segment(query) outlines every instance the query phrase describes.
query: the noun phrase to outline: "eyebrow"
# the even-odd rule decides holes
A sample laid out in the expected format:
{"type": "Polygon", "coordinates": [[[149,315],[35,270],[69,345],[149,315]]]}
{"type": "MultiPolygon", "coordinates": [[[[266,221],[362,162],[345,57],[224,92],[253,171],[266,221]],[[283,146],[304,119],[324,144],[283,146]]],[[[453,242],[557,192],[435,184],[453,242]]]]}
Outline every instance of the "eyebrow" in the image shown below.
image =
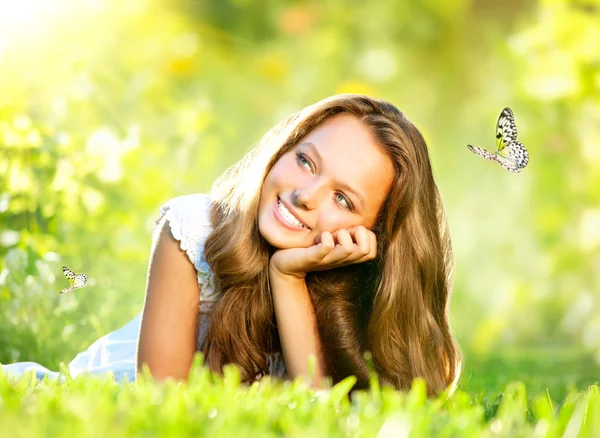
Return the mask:
{"type": "MultiPolygon", "coordinates": [[[[365,201],[363,196],[356,190],[349,185],[345,183],[340,181],[336,181],[339,186],[343,189],[351,192],[358,198],[362,205],[363,210],[365,207],[365,201]]],[[[322,157],[313,142],[303,142],[299,147],[306,146],[311,149],[312,152],[316,155],[318,160],[320,163],[323,161],[322,157]]]]}

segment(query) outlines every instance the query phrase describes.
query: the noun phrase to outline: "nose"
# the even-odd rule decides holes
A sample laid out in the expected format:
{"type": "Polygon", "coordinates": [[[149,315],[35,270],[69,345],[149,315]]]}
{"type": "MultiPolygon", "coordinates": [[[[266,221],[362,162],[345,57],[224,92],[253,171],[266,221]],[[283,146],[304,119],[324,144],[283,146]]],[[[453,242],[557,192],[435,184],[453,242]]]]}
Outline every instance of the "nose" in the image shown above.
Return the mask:
{"type": "Polygon", "coordinates": [[[303,206],[307,209],[314,209],[318,204],[322,195],[324,184],[315,181],[315,183],[304,187],[300,189],[297,189],[293,192],[295,203],[300,206],[303,206]]]}
{"type": "Polygon", "coordinates": [[[303,205],[304,206],[310,209],[311,207],[309,206],[310,200],[307,194],[304,190],[296,190],[293,192],[295,204],[299,206],[303,205]]]}

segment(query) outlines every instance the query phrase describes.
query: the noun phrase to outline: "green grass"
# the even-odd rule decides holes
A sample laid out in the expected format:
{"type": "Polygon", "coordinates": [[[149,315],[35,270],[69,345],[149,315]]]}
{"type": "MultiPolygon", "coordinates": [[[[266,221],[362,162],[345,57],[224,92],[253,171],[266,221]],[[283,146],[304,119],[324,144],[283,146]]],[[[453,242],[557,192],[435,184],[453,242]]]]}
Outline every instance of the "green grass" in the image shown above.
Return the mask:
{"type": "MultiPolygon", "coordinates": [[[[439,437],[499,436],[514,437],[600,437],[600,391],[598,386],[570,389],[561,403],[554,402],[548,391],[528,394],[524,382],[515,381],[505,384],[494,399],[485,401],[485,397],[494,397],[494,388],[490,385],[476,389],[477,381],[472,378],[465,381],[472,386],[466,391],[464,382],[452,396],[427,399],[423,380],[416,379],[410,392],[399,392],[373,384],[370,390],[357,392],[350,402],[347,396],[353,378],[346,379],[329,390],[312,392],[304,381],[284,382],[266,379],[249,386],[240,385],[240,374],[235,367],[227,367],[223,377],[213,375],[200,365],[199,355],[188,383],[154,382],[147,373],[135,383],[115,383],[110,376],[68,378],[62,383],[49,380],[38,382],[33,375],[10,381],[0,372],[0,436],[14,438],[47,436],[69,438],[145,436],[269,437],[273,436],[374,437],[432,436],[439,437]]],[[[518,363],[508,373],[514,372],[522,365],[518,363]]],[[[476,368],[470,368],[473,377],[476,368]]]]}
{"type": "Polygon", "coordinates": [[[466,352],[460,384],[461,389],[472,394],[478,394],[481,399],[485,401],[494,400],[500,396],[506,384],[511,381],[524,381],[530,393],[549,393],[553,403],[557,404],[564,400],[570,392],[586,389],[590,385],[600,383],[600,366],[591,354],[583,352],[576,347],[553,346],[545,348],[535,347],[531,348],[512,348],[504,347],[497,353],[488,356],[480,357],[472,352],[466,352]]]}

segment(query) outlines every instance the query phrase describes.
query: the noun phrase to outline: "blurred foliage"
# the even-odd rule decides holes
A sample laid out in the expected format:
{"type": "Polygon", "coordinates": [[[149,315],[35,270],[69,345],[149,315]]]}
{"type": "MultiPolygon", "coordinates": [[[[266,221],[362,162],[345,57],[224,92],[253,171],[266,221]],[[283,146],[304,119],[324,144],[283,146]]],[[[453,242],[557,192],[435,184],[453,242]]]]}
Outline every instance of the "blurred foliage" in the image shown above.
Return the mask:
{"type": "Polygon", "coordinates": [[[209,190],[210,184],[281,118],[330,94],[346,92],[367,93],[395,102],[422,131],[428,141],[433,166],[448,212],[456,258],[455,286],[452,301],[452,325],[465,352],[482,358],[508,347],[544,348],[550,358],[568,346],[587,353],[590,367],[600,360],[600,83],[600,1],[551,0],[494,2],[489,0],[349,2],[338,1],[118,1],[62,0],[43,13],[8,14],[18,6],[0,6],[0,37],[0,363],[30,359],[56,369],[60,361],[68,361],[99,336],[121,326],[142,308],[152,227],[160,205],[173,196],[209,190]],[[493,149],[496,117],[505,105],[514,109],[520,138],[530,151],[530,165],[518,176],[467,152],[466,143],[493,149]],[[64,265],[90,276],[89,286],[64,297],[57,294],[67,284],[59,268],[64,265]]]}

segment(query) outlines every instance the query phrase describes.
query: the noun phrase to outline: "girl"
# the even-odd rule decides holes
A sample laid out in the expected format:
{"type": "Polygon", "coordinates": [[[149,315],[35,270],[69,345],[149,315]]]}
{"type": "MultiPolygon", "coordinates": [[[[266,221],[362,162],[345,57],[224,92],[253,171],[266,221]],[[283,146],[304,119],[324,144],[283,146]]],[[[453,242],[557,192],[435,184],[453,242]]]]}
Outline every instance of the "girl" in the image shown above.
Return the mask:
{"type": "Polygon", "coordinates": [[[152,245],[145,301],[141,316],[122,329],[101,339],[74,360],[77,370],[93,372],[96,364],[134,376],[133,355],[138,373],[145,363],[155,378],[187,378],[195,351],[203,351],[206,365],[218,372],[227,363],[238,364],[247,383],[267,374],[290,378],[306,374],[309,355],[317,360],[312,382],[319,387],[328,376],[334,383],[352,374],[358,378],[355,388],[367,388],[369,370],[363,353],[370,351],[381,382],[406,390],[416,376],[425,378],[430,395],[455,386],[460,373],[461,357],[448,323],[452,254],[442,203],[431,170],[426,144],[418,130],[391,103],[361,95],[337,95],[311,105],[275,126],[242,160],[226,171],[214,184],[210,195],[197,194],[176,198],[163,205],[152,245]],[[116,341],[121,350],[107,358],[116,341]]]}

